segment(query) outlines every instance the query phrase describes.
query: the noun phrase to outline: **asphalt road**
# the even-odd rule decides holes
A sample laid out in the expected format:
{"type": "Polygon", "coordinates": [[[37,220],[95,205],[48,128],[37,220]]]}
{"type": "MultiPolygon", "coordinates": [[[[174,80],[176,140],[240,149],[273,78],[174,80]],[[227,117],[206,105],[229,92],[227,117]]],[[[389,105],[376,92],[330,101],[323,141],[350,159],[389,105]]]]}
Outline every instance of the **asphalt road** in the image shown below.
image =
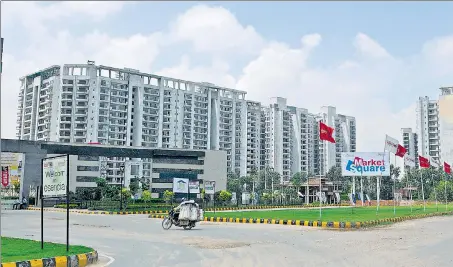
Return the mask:
{"type": "MultiPolygon", "coordinates": [[[[203,266],[247,267],[274,266],[282,267],[287,266],[361,266],[392,267],[453,266],[453,217],[431,218],[405,222],[382,228],[371,230],[349,231],[332,231],[296,226],[234,224],[218,223],[202,223],[190,231],[174,228],[166,231],[161,228],[161,220],[148,218],[144,215],[119,216],[71,214],[71,244],[80,244],[96,248],[102,254],[115,259],[109,266],[160,266],[184,267],[203,266]]],[[[2,211],[2,235],[35,239],[40,240],[40,213],[36,211],[2,211]]],[[[65,213],[45,212],[45,241],[65,243],[65,213]]],[[[103,258],[103,263],[107,262],[108,258],[103,258]]]]}

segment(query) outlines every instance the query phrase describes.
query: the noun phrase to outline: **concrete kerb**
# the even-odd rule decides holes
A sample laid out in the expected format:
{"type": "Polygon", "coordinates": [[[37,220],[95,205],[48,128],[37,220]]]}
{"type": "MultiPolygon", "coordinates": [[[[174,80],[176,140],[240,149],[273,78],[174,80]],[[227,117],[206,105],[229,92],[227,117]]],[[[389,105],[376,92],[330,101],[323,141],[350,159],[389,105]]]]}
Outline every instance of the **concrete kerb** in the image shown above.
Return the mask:
{"type": "MultiPolygon", "coordinates": [[[[311,220],[310,221],[304,220],[284,220],[272,219],[250,218],[237,218],[215,217],[205,217],[203,221],[207,222],[239,223],[254,224],[263,224],[286,225],[316,227],[328,229],[357,229],[376,226],[381,225],[387,223],[394,223],[409,220],[425,218],[429,217],[449,215],[453,215],[453,212],[435,212],[437,213],[422,214],[390,218],[368,221],[361,222],[347,221],[346,222],[311,220]]],[[[155,218],[162,219],[166,217],[166,215],[151,214],[148,218],[155,218]]]]}
{"type": "Polygon", "coordinates": [[[36,266],[55,267],[84,267],[98,262],[98,255],[97,251],[93,251],[89,253],[66,256],[60,256],[49,258],[37,259],[25,261],[14,262],[6,263],[2,263],[0,267],[32,267],[36,266]]]}
{"type": "MultiPolygon", "coordinates": [[[[207,212],[214,211],[226,211],[247,210],[261,210],[272,209],[302,208],[300,209],[307,208],[312,208],[319,207],[316,205],[292,205],[288,206],[260,206],[238,207],[227,207],[211,208],[203,209],[207,212]]],[[[133,212],[126,211],[118,212],[100,211],[96,211],[80,210],[70,209],[70,212],[73,213],[93,215],[123,215],[158,214],[167,214],[169,210],[163,210],[141,211],[131,211],[133,212]]],[[[44,211],[53,212],[66,212],[66,209],[62,208],[44,208],[44,211]]],[[[40,211],[41,209],[38,207],[30,207],[26,210],[40,211]]],[[[344,206],[345,207],[350,205],[327,205],[327,207],[340,207],[344,206]]]]}
{"type": "MultiPolygon", "coordinates": [[[[169,212],[167,211],[160,211],[156,210],[150,211],[139,211],[125,212],[127,211],[121,212],[117,212],[99,211],[95,211],[75,210],[71,210],[70,208],[70,213],[86,214],[91,215],[125,215],[154,214],[164,214],[169,212]]],[[[44,208],[44,211],[53,212],[66,212],[66,209],[58,208],[44,208]]],[[[31,207],[26,210],[40,211],[42,209],[38,208],[31,207]]]]}

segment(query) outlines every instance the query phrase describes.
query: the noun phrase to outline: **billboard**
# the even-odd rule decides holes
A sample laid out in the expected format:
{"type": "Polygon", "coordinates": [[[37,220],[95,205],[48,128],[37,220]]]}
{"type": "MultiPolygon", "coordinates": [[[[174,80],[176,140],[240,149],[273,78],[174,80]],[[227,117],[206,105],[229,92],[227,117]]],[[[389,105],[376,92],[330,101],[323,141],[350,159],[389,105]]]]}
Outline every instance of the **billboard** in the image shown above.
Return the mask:
{"type": "Polygon", "coordinates": [[[189,179],[185,178],[173,178],[173,192],[176,193],[188,193],[188,189],[189,179]]]}
{"type": "Polygon", "coordinates": [[[11,182],[18,181],[20,181],[21,174],[22,160],[23,157],[21,153],[2,152],[1,155],[1,166],[3,167],[7,167],[9,171],[9,178],[11,182]]]}
{"type": "Polygon", "coordinates": [[[42,164],[43,190],[43,197],[54,197],[65,196],[66,192],[67,182],[68,168],[67,170],[68,156],[63,156],[43,159],[42,164]]]}
{"type": "Polygon", "coordinates": [[[341,155],[341,160],[342,176],[390,176],[390,157],[388,152],[343,152],[341,155]]]}
{"type": "Polygon", "coordinates": [[[189,192],[192,194],[199,194],[200,192],[200,188],[199,181],[189,181],[189,192]]]}
{"type": "Polygon", "coordinates": [[[204,184],[205,194],[214,194],[215,192],[215,181],[204,181],[204,184]]]}

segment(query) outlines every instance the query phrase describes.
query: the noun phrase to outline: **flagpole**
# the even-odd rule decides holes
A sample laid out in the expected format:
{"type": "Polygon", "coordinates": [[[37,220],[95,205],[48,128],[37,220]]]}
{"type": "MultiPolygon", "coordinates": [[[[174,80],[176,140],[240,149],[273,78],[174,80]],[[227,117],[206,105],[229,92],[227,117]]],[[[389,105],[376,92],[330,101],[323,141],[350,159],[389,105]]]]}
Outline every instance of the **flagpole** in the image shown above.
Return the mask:
{"type": "Polygon", "coordinates": [[[360,178],[361,194],[361,198],[362,206],[364,206],[364,201],[363,186],[363,170],[362,170],[360,178]]]}
{"type": "Polygon", "coordinates": [[[445,196],[445,208],[446,212],[448,210],[448,206],[447,193],[447,178],[448,174],[445,174],[444,184],[445,196]]]}
{"type": "MultiPolygon", "coordinates": [[[[322,217],[322,198],[321,200],[322,194],[322,186],[321,182],[322,176],[322,162],[325,160],[321,160],[321,157],[319,157],[320,164],[319,173],[319,208],[319,212],[320,220],[322,217]]],[[[323,149],[323,155],[322,159],[324,159],[324,155],[326,151],[325,145],[325,141],[322,141],[323,149]]]]}
{"type": "Polygon", "coordinates": [[[396,215],[396,198],[395,194],[396,188],[396,177],[395,173],[396,163],[396,155],[394,155],[394,167],[393,171],[394,169],[393,178],[393,197],[394,211],[394,215],[396,215]]]}
{"type": "Polygon", "coordinates": [[[438,203],[437,194],[437,190],[434,184],[434,181],[433,176],[434,176],[432,173],[432,181],[434,189],[435,196],[436,202],[436,209],[438,212],[438,203]]]}
{"type": "Polygon", "coordinates": [[[422,169],[420,169],[420,177],[421,181],[422,197],[424,205],[424,213],[426,210],[426,204],[424,194],[423,178],[422,169]]]}

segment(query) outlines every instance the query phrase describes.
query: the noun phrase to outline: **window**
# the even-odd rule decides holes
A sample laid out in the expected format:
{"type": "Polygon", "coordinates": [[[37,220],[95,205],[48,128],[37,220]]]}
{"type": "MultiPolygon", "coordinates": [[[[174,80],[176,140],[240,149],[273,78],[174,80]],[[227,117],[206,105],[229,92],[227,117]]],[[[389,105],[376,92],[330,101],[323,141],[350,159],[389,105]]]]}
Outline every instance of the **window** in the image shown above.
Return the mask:
{"type": "Polygon", "coordinates": [[[83,161],[98,161],[99,159],[99,157],[97,156],[92,156],[78,155],[78,160],[83,161]]]}
{"type": "Polygon", "coordinates": [[[96,182],[96,181],[98,178],[99,177],[91,176],[76,176],[76,182],[96,182]]]}
{"type": "Polygon", "coordinates": [[[99,166],[77,166],[77,171],[99,171],[99,166]]]}

